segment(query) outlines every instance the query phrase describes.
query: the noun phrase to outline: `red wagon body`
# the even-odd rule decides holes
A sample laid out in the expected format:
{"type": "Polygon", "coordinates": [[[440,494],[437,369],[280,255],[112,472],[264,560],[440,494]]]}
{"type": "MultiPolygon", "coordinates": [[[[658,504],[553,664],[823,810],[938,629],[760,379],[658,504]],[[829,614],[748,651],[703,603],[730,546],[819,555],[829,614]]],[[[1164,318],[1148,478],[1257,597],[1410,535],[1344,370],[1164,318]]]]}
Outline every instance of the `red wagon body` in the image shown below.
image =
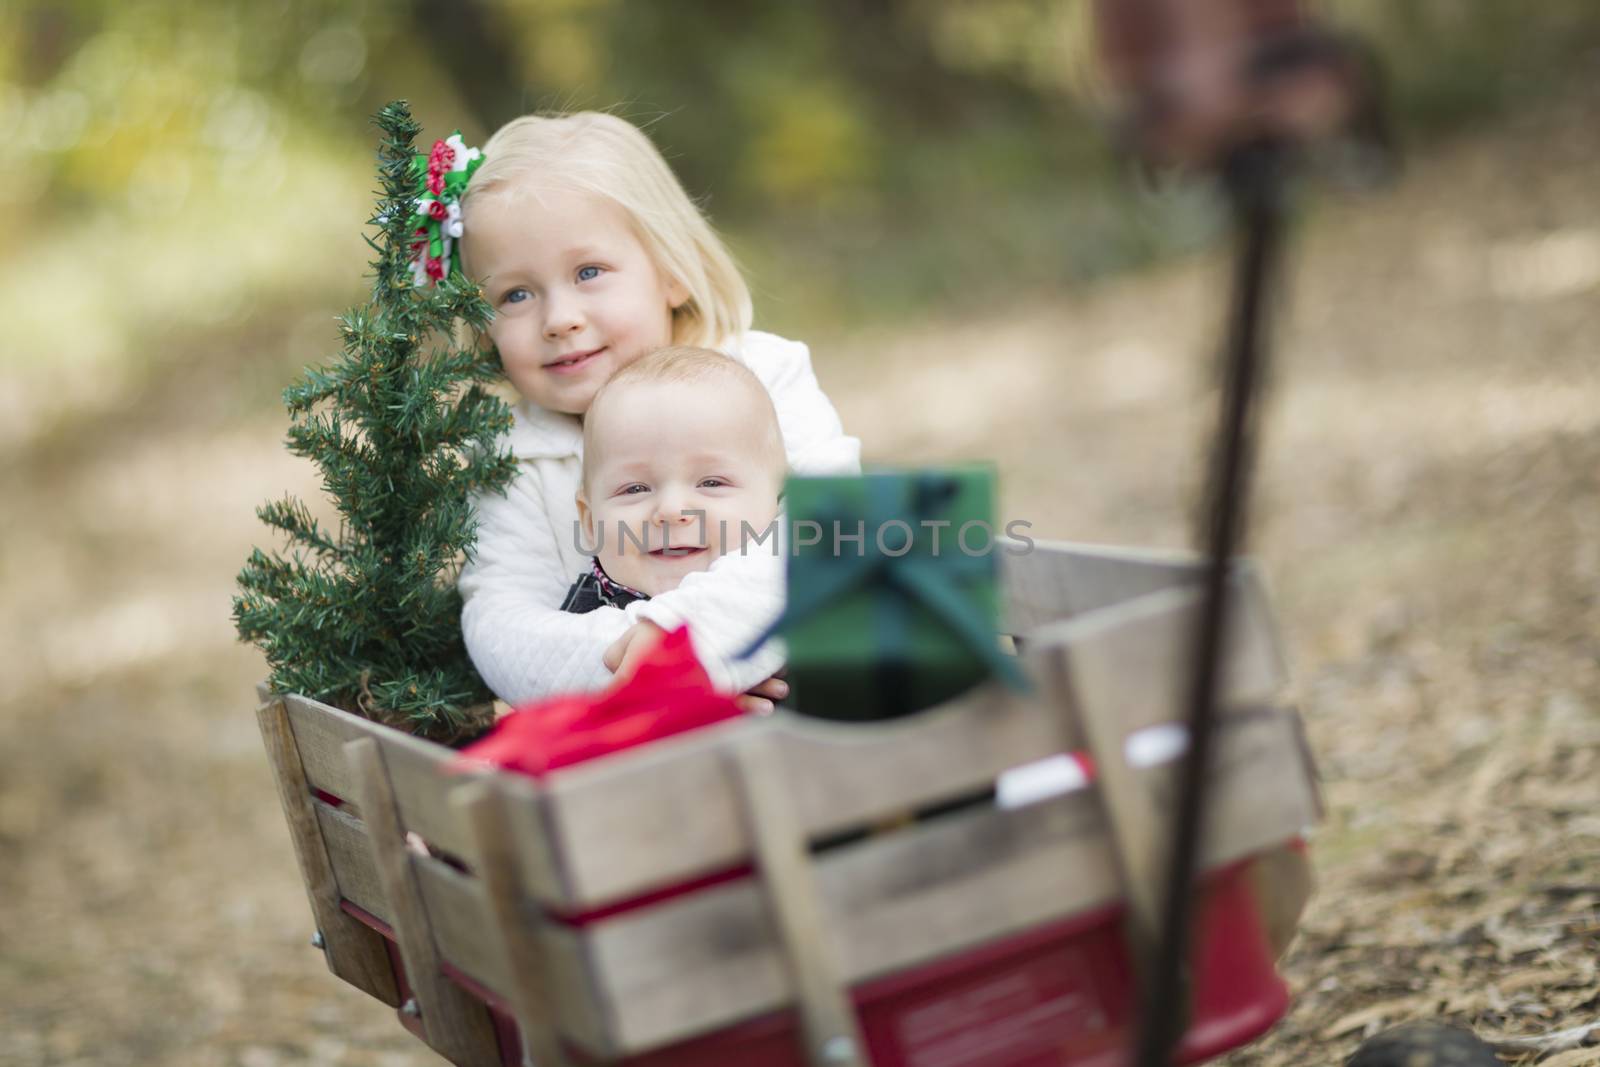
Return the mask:
{"type": "MultiPolygon", "coordinates": [[[[1133,974],[1124,936],[1125,909],[1111,906],[860,986],[851,996],[861,1020],[870,1062],[878,1067],[1111,1067],[1124,1061],[1133,1014],[1133,974]]],[[[1288,990],[1273,966],[1274,952],[1261,921],[1258,901],[1244,862],[1209,878],[1199,910],[1200,941],[1194,957],[1196,995],[1189,1031],[1178,1052],[1178,1063],[1198,1063],[1249,1042],[1274,1025],[1289,1006],[1288,990]]],[[[807,1067],[793,1012],[780,1012],[708,1036],[622,1060],[618,1067],[807,1067]]],[[[503,1067],[522,1064],[521,1038],[508,1005],[465,976],[447,967],[446,975],[482,1001],[494,1020],[497,1045],[503,1067]]],[[[389,926],[348,903],[345,908],[394,943],[389,926]]],[[[403,998],[411,996],[397,948],[390,956],[403,998]]],[[[574,1064],[602,1064],[569,1047],[565,1053],[574,1064]]],[[[402,1014],[400,1020],[422,1038],[421,1019],[402,1014]]]]}

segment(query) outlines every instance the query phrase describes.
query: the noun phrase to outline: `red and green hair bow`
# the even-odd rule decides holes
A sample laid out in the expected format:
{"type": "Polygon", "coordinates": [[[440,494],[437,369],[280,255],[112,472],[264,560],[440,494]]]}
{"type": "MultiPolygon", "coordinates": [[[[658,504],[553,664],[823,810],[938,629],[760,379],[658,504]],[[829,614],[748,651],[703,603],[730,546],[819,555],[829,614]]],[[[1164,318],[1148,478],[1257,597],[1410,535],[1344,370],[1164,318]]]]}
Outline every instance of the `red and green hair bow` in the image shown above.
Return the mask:
{"type": "Polygon", "coordinates": [[[419,286],[431,285],[459,270],[459,255],[453,258],[455,243],[463,235],[460,200],[472,175],[484,160],[480,149],[466,147],[458,130],[446,139],[436,141],[428,154],[415,154],[412,167],[418,194],[409,224],[412,230],[411,267],[414,283],[419,286]]]}

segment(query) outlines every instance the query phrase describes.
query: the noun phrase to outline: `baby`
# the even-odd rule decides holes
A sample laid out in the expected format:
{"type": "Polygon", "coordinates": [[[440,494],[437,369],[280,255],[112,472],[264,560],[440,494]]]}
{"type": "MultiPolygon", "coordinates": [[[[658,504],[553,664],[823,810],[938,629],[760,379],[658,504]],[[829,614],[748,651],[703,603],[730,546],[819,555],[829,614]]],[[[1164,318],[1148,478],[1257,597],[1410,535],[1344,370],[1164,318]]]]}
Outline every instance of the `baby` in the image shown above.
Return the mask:
{"type": "Polygon", "coordinates": [[[659,349],[617,372],[597,393],[585,418],[582,474],[576,502],[585,548],[595,554],[590,569],[571,586],[561,609],[582,614],[608,604],[619,608],[676,588],[687,574],[708,569],[715,560],[756,540],[750,551],[777,552],[775,530],[787,461],[777,415],[767,390],[747,367],[721,353],[687,345],[659,349]]]}

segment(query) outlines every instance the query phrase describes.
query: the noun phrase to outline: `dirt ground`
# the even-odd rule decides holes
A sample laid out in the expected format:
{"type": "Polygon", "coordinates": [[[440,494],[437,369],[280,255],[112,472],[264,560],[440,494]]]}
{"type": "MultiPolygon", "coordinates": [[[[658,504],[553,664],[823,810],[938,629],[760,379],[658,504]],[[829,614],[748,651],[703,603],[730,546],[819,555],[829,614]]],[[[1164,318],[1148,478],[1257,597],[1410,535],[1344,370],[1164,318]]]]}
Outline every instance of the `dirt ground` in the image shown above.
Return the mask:
{"type": "MultiPolygon", "coordinates": [[[[1595,372],[1600,323],[1600,137],[1594,92],[1580,93],[1431,152],[1394,188],[1371,198],[1320,198],[1295,243],[1250,538],[1272,581],[1329,807],[1313,846],[1322,884],[1286,966],[1297,1003],[1274,1033],[1227,1061],[1236,1065],[1338,1062],[1365,1033],[1406,1018],[1444,1015],[1508,1040],[1506,1058],[1569,1067],[1600,1062],[1600,1050],[1539,1036],[1600,1018],[1600,385],[1595,372]]],[[[403,1067],[441,1062],[402,1032],[390,1011],[330,977],[307,941],[312,925],[251,715],[260,657],[235,643],[228,615],[233,578],[251,544],[265,539],[251,509],[287,487],[314,493],[307,470],[282,452],[280,410],[238,412],[205,402],[215,379],[200,371],[183,389],[155,392],[69,447],[36,448],[6,472],[0,655],[0,1065],[325,1065],[403,1067]]],[[[1220,254],[1100,286],[1074,297],[952,310],[944,320],[814,343],[819,375],[874,461],[993,458],[1003,478],[1005,517],[1032,521],[1036,536],[1155,545],[1185,544],[1214,398],[1208,373],[1226,274],[1220,254]]]]}

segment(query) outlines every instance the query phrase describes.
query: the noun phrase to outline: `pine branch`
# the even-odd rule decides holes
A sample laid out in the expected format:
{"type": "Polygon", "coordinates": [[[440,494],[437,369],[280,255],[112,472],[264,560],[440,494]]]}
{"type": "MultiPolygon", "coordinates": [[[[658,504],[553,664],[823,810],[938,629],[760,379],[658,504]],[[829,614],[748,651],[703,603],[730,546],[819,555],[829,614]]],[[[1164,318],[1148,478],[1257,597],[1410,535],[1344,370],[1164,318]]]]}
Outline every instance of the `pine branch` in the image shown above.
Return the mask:
{"type": "Polygon", "coordinates": [[[339,550],[337,544],[321,530],[320,525],[303,502],[291,496],[259,507],[255,513],[262,522],[287,534],[291,539],[324,556],[336,556],[339,550]]]}
{"type": "Polygon", "coordinates": [[[373,251],[371,300],[339,317],[339,354],[330,364],[309,369],[283,393],[291,419],[286,447],[314,463],[342,521],[336,533],[319,526],[304,503],[290,496],[261,506],[257,515],[289,543],[288,553],[253,550],[240,574],[233,615],[240,637],[259,645],[268,661],[273,689],[303,693],[440,740],[455,740],[484,725],[489,692],[470,664],[459,629],[461,602],[453,581],[474,546],[477,522],[470,503],[477,494],[503,491],[515,468],[503,446],[510,410],[483,388],[500,376],[498,360],[484,345],[427,347],[433,339],[456,337],[461,326],[481,335],[493,314],[476,286],[456,276],[432,288],[416,289],[410,276],[408,224],[415,196],[414,141],[420,130],[402,101],[379,112],[378,191],[367,240],[373,251]]]}

